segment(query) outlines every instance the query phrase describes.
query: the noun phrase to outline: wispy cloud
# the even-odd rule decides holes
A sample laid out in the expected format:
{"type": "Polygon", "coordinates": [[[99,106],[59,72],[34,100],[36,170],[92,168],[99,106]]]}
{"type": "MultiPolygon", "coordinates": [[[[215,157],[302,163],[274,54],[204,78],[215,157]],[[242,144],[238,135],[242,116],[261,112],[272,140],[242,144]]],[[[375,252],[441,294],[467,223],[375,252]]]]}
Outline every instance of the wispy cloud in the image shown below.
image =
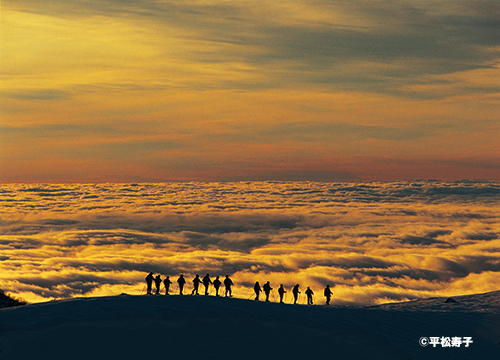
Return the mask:
{"type": "Polygon", "coordinates": [[[0,165],[10,171],[0,171],[0,180],[9,182],[38,181],[47,182],[283,179],[288,180],[389,180],[422,178],[457,179],[497,179],[499,80],[500,39],[496,35],[500,27],[499,4],[494,1],[316,1],[287,0],[278,2],[263,1],[177,0],[100,1],[50,0],[42,3],[28,0],[2,2],[2,112],[0,165]]]}
{"type": "Polygon", "coordinates": [[[4,92],[0,93],[0,97],[11,98],[15,99],[28,100],[57,100],[69,98],[70,94],[69,92],[57,89],[37,89],[33,90],[25,90],[17,92],[4,92]]]}
{"type": "MultiPolygon", "coordinates": [[[[447,0],[423,4],[415,1],[337,2],[304,2],[292,0],[275,4],[256,0],[248,2],[150,1],[143,0],[138,2],[96,1],[79,2],[65,1],[48,1],[41,7],[30,0],[7,4],[9,9],[34,13],[71,20],[101,16],[118,19],[154,36],[155,58],[159,60],[169,54],[179,61],[183,61],[185,69],[199,75],[196,82],[206,88],[211,86],[202,78],[213,81],[219,78],[217,87],[243,88],[259,86],[264,88],[289,86],[293,83],[305,84],[316,83],[351,89],[363,86],[369,90],[395,93],[404,84],[421,82],[424,74],[446,74],[492,66],[498,57],[498,39],[492,35],[499,29],[498,8],[492,1],[451,3],[447,0]],[[231,73],[239,74],[240,79],[231,79],[231,73]],[[173,40],[176,52],[169,51],[173,40]]],[[[159,79],[168,74],[158,66],[159,79]]]]}

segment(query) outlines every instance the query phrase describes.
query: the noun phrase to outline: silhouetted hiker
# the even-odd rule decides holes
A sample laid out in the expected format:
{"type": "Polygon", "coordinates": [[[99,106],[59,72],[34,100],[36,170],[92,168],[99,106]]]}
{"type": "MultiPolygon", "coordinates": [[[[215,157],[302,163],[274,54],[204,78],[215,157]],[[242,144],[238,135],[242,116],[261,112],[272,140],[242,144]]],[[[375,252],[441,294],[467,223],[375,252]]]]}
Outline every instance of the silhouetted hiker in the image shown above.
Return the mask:
{"type": "Polygon", "coordinates": [[[162,281],[160,274],[158,274],[155,279],[156,291],[155,295],[156,294],[159,294],[160,288],[162,281]]]}
{"type": "Polygon", "coordinates": [[[286,292],[283,286],[283,284],[280,284],[280,286],[278,290],[278,291],[280,298],[280,303],[283,303],[283,297],[286,292]]]}
{"type": "Polygon", "coordinates": [[[272,289],[270,285],[270,283],[268,280],[267,283],[263,285],[263,289],[266,295],[266,300],[264,301],[269,302],[269,296],[272,289]]]}
{"type": "Polygon", "coordinates": [[[194,295],[199,295],[198,290],[199,285],[202,281],[199,277],[199,276],[197,273],[196,276],[193,280],[194,287],[192,291],[191,295],[196,294],[194,295]]]}
{"type": "Polygon", "coordinates": [[[255,300],[258,301],[259,299],[260,292],[262,291],[260,287],[260,285],[258,281],[257,281],[254,286],[254,291],[256,295],[256,296],[255,300]]]}
{"type": "Polygon", "coordinates": [[[296,304],[298,300],[298,296],[301,292],[299,290],[299,284],[297,284],[293,287],[292,291],[294,298],[294,304],[296,304]]]}
{"type": "Polygon", "coordinates": [[[221,281],[219,280],[219,276],[216,276],[216,278],[213,282],[214,287],[216,291],[216,296],[219,296],[218,292],[219,290],[220,285],[221,287],[221,281]]]}
{"type": "Polygon", "coordinates": [[[213,283],[212,282],[208,273],[207,274],[202,280],[205,288],[205,295],[209,295],[208,288],[209,290],[209,285],[213,283]]]}
{"type": "Polygon", "coordinates": [[[329,305],[331,297],[333,294],[330,288],[328,284],[324,290],[324,295],[326,298],[326,305],[329,305]]]}
{"type": "Polygon", "coordinates": [[[183,276],[184,275],[180,275],[180,276],[177,281],[179,286],[179,294],[182,295],[183,295],[183,288],[186,282],[186,281],[183,276]]]}
{"type": "Polygon", "coordinates": [[[229,292],[229,297],[232,297],[232,291],[231,286],[233,286],[234,285],[232,281],[227,274],[226,277],[224,281],[225,289],[225,296],[227,297],[229,292]]]}
{"type": "Polygon", "coordinates": [[[306,296],[307,294],[307,303],[308,305],[312,305],[313,303],[313,297],[312,297],[314,294],[312,290],[311,290],[309,286],[305,292],[306,296]]]}
{"type": "Polygon", "coordinates": [[[163,281],[165,288],[165,294],[168,295],[169,295],[169,288],[171,283],[172,285],[172,283],[169,278],[169,277],[168,275],[164,281],[163,281]]]}
{"type": "Polygon", "coordinates": [[[147,284],[147,294],[150,295],[152,294],[152,285],[154,278],[153,274],[151,271],[148,276],[145,279],[145,280],[147,284]]]}

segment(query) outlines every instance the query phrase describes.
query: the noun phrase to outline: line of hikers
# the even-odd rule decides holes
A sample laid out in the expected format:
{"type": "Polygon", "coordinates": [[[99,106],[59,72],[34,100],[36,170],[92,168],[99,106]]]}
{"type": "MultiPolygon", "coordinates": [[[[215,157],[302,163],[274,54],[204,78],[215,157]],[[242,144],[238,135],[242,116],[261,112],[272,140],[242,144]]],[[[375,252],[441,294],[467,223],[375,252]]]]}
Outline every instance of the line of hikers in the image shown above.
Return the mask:
{"type": "MultiPolygon", "coordinates": [[[[199,295],[199,286],[202,282],[205,287],[205,295],[209,295],[209,285],[213,285],[216,292],[216,296],[219,296],[219,288],[223,283],[225,287],[225,296],[232,297],[232,286],[234,285],[228,274],[222,283],[218,275],[213,283],[208,273],[202,280],[199,276],[198,273],[192,282],[194,286],[191,295],[199,295]]],[[[146,277],[147,291],[147,295],[152,295],[152,285],[154,280],[156,288],[155,294],[159,294],[162,282],[161,275],[154,276],[152,272],[146,277]]],[[[186,281],[183,275],[181,274],[177,281],[180,295],[183,295],[183,292],[186,281]]],[[[168,276],[163,280],[163,284],[165,289],[165,294],[169,295],[170,286],[172,283],[169,276],[168,276]]]]}
{"type": "MultiPolygon", "coordinates": [[[[219,296],[219,290],[222,284],[225,288],[225,297],[232,297],[232,287],[234,284],[227,274],[223,282],[222,283],[218,275],[213,283],[208,273],[201,279],[197,273],[193,281],[193,289],[190,295],[199,295],[199,285],[203,284],[205,288],[205,295],[209,295],[209,288],[211,284],[216,292],[215,296],[219,296]]],[[[169,296],[170,285],[173,283],[168,275],[163,281],[159,274],[155,277],[152,272],[146,277],[147,292],[148,296],[153,294],[152,286],[154,281],[156,288],[155,294],[159,294],[161,285],[163,283],[165,290],[165,294],[169,296]]],[[[255,300],[259,301],[260,294],[263,290],[266,296],[266,302],[270,301],[269,299],[272,289],[270,282],[268,281],[261,287],[258,281],[254,284],[255,300]]],[[[179,295],[183,295],[183,292],[186,281],[183,275],[181,275],[177,280],[179,291],[179,295]]],[[[305,292],[307,299],[307,304],[311,306],[314,302],[313,299],[314,293],[308,286],[305,292]]],[[[324,290],[324,295],[326,299],[326,305],[330,305],[329,304],[333,294],[328,284],[324,290]]],[[[294,304],[296,304],[298,300],[300,292],[298,283],[293,287],[292,292],[294,299],[294,304]]],[[[287,291],[283,288],[285,287],[281,283],[278,292],[280,299],[280,303],[284,303],[283,299],[287,291]]]]}

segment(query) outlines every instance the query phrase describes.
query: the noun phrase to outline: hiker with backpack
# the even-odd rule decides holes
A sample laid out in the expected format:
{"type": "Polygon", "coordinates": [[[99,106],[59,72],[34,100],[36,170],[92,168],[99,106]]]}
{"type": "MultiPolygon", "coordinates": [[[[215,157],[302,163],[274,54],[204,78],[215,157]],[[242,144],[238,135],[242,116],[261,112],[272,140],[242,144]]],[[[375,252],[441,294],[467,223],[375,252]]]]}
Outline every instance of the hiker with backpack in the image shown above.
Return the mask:
{"type": "Polygon", "coordinates": [[[266,294],[266,300],[264,301],[269,302],[269,296],[272,289],[271,285],[270,287],[270,283],[268,280],[267,283],[263,285],[263,289],[265,294],[266,294]]]}
{"type": "Polygon", "coordinates": [[[161,276],[159,273],[155,278],[156,291],[155,295],[159,294],[160,289],[162,281],[161,276]]]}
{"type": "Polygon", "coordinates": [[[280,284],[280,286],[278,290],[278,291],[280,298],[280,303],[284,303],[283,300],[284,294],[286,293],[286,289],[285,291],[283,284],[280,284]]]}
{"type": "Polygon", "coordinates": [[[147,286],[147,293],[148,295],[152,295],[152,284],[154,279],[153,272],[150,272],[145,279],[147,286]]]}
{"type": "Polygon", "coordinates": [[[225,296],[227,297],[229,293],[229,297],[232,297],[232,291],[231,286],[233,286],[234,285],[232,281],[229,277],[227,274],[226,277],[224,281],[225,289],[225,296]]]}
{"type": "Polygon", "coordinates": [[[186,280],[184,278],[182,274],[181,274],[177,281],[177,282],[179,286],[179,294],[182,295],[183,295],[183,289],[186,282],[186,280]]]}
{"type": "Polygon", "coordinates": [[[169,288],[171,283],[172,285],[172,283],[169,278],[169,276],[168,276],[164,279],[163,284],[164,282],[165,291],[165,295],[169,295],[169,288]]]}
{"type": "Polygon", "coordinates": [[[218,292],[221,285],[222,284],[219,278],[219,276],[216,276],[216,278],[213,282],[213,285],[216,291],[216,295],[218,298],[219,294],[218,292]]]}
{"type": "Polygon", "coordinates": [[[196,276],[193,280],[193,283],[194,287],[192,291],[191,295],[199,295],[198,290],[199,285],[202,281],[199,277],[199,276],[197,273],[196,276]]]}
{"type": "Polygon", "coordinates": [[[208,288],[209,290],[209,285],[213,283],[212,282],[208,273],[207,273],[205,277],[204,277],[202,281],[205,288],[205,295],[209,295],[208,288]]]}
{"type": "Polygon", "coordinates": [[[314,293],[313,292],[310,288],[309,286],[305,292],[306,296],[307,294],[307,304],[309,305],[313,305],[313,297],[314,293]]]}
{"type": "Polygon", "coordinates": [[[256,301],[258,301],[259,300],[260,292],[262,292],[259,282],[257,281],[254,286],[254,291],[256,295],[255,300],[256,301]]]}
{"type": "Polygon", "coordinates": [[[297,284],[293,287],[292,291],[294,298],[294,304],[296,304],[298,300],[298,297],[301,292],[299,290],[299,284],[297,284]]]}
{"type": "Polygon", "coordinates": [[[324,295],[326,298],[326,305],[329,305],[331,297],[333,294],[329,286],[330,285],[326,285],[326,288],[324,290],[324,295]]]}

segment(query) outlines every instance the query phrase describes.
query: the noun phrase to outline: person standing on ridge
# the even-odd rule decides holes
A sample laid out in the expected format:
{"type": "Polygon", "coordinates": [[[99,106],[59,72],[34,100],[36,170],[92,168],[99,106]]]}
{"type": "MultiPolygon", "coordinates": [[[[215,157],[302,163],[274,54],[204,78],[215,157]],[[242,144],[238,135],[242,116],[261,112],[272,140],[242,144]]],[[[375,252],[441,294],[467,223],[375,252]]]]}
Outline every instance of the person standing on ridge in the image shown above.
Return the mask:
{"type": "Polygon", "coordinates": [[[161,276],[162,275],[158,274],[155,279],[156,291],[155,295],[159,294],[160,289],[162,281],[161,276]]]}
{"type": "Polygon", "coordinates": [[[202,282],[197,273],[196,276],[193,280],[194,287],[192,291],[191,295],[199,295],[198,291],[199,285],[202,282]]]}
{"type": "Polygon", "coordinates": [[[254,291],[256,295],[256,296],[255,300],[258,301],[259,299],[260,292],[262,291],[260,287],[260,285],[258,281],[257,281],[254,286],[254,291]]]}
{"type": "Polygon", "coordinates": [[[298,296],[301,292],[299,290],[299,284],[297,284],[293,287],[292,291],[294,298],[294,304],[296,304],[298,300],[298,296]]]}
{"type": "Polygon", "coordinates": [[[283,300],[284,294],[286,293],[286,289],[285,291],[283,284],[280,284],[280,286],[278,290],[278,291],[280,298],[280,303],[284,303],[283,300]]]}
{"type": "Polygon", "coordinates": [[[208,288],[209,290],[209,285],[213,283],[212,282],[208,273],[207,273],[203,280],[202,279],[205,289],[205,295],[209,295],[208,288]]]}
{"type": "Polygon", "coordinates": [[[167,276],[163,282],[165,287],[165,295],[169,295],[169,289],[171,283],[172,285],[172,283],[169,278],[169,276],[167,276]]]}
{"type": "Polygon", "coordinates": [[[216,295],[218,298],[219,294],[218,292],[219,290],[220,285],[221,287],[221,282],[218,275],[217,277],[216,275],[216,279],[213,281],[213,285],[216,291],[216,295]]]}
{"type": "Polygon", "coordinates": [[[225,296],[227,297],[229,292],[229,297],[232,297],[232,291],[231,286],[233,286],[234,285],[232,281],[227,274],[226,277],[224,281],[225,289],[225,296]]]}
{"type": "Polygon", "coordinates": [[[182,295],[183,295],[183,289],[186,282],[186,281],[183,276],[182,274],[181,274],[177,281],[179,286],[179,294],[182,295]]]}
{"type": "Polygon", "coordinates": [[[305,292],[306,296],[307,294],[307,304],[309,305],[313,305],[313,297],[312,297],[314,294],[312,290],[311,290],[309,286],[305,292]]]}
{"type": "Polygon", "coordinates": [[[263,289],[266,295],[266,300],[264,301],[269,302],[269,296],[272,289],[270,285],[270,283],[268,280],[267,283],[263,285],[263,289]]]}
{"type": "Polygon", "coordinates": [[[326,298],[326,305],[329,305],[331,297],[333,294],[329,286],[330,285],[326,285],[326,288],[324,290],[324,295],[326,298]]]}
{"type": "Polygon", "coordinates": [[[148,276],[145,279],[145,280],[147,284],[147,293],[148,295],[152,295],[152,284],[154,279],[153,272],[150,272],[148,276]]]}

